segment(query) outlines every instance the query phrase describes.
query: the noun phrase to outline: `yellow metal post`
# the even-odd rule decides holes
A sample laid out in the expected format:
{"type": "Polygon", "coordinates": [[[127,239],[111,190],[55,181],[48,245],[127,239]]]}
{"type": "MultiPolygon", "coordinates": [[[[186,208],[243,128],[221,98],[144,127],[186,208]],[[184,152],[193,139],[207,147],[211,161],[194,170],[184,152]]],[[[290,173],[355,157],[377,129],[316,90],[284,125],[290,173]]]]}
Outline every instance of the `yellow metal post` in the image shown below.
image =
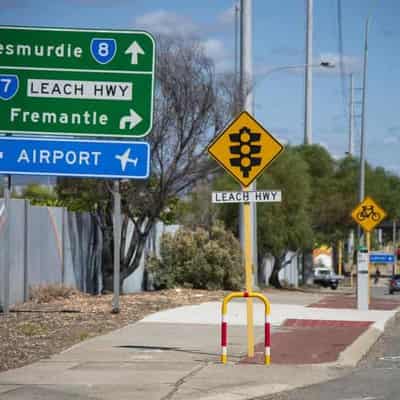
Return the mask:
{"type": "Polygon", "coordinates": [[[342,242],[343,241],[339,240],[338,245],[338,274],[341,275],[342,275],[342,264],[343,260],[342,253],[342,242]]]}
{"type": "MultiPolygon", "coordinates": [[[[250,203],[244,203],[243,207],[244,219],[244,239],[245,249],[244,253],[245,259],[245,286],[248,293],[252,293],[252,254],[251,231],[251,212],[250,203]]],[[[253,302],[252,298],[248,298],[246,304],[247,302],[247,331],[248,357],[254,357],[254,333],[253,310],[253,302]]],[[[247,188],[243,188],[242,191],[247,191],[247,188]]]]}
{"type": "MultiPolygon", "coordinates": [[[[368,304],[370,304],[371,290],[370,270],[370,264],[368,260],[368,304]]],[[[368,255],[369,253],[371,248],[370,237],[370,233],[368,230],[366,233],[366,240],[368,255]]]]}

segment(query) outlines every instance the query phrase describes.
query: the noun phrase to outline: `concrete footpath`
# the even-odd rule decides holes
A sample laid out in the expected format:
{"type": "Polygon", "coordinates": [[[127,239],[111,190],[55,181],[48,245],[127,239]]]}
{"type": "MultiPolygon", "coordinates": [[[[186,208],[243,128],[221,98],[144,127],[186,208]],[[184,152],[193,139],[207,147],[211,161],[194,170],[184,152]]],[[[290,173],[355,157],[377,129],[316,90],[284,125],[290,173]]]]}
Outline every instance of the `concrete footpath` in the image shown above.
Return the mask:
{"type": "Polygon", "coordinates": [[[165,400],[197,399],[204,400],[244,400],[336,378],[347,373],[373,345],[397,310],[400,302],[398,297],[373,301],[371,305],[372,310],[362,312],[347,307],[354,307],[354,297],[341,292],[332,296],[294,292],[269,294],[272,305],[271,310],[272,333],[271,354],[272,364],[268,366],[262,365],[264,310],[261,304],[254,302],[254,315],[256,344],[256,356],[250,360],[246,356],[246,306],[243,300],[232,301],[228,307],[228,365],[220,364],[220,335],[221,303],[214,302],[182,307],[153,314],[136,323],[106,335],[87,340],[49,359],[25,367],[0,374],[0,400],[62,399],[165,400]]]}

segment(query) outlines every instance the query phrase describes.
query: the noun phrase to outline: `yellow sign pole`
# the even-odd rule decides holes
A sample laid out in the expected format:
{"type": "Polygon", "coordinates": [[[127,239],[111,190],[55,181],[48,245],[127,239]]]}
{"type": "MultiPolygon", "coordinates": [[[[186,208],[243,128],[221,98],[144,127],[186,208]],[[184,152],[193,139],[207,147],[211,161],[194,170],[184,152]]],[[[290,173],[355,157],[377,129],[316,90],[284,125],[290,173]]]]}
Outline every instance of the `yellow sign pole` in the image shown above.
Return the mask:
{"type": "MultiPolygon", "coordinates": [[[[244,241],[245,247],[244,252],[245,260],[245,286],[248,293],[252,293],[252,254],[251,231],[251,212],[250,203],[243,203],[244,223],[244,241]]],[[[253,310],[253,300],[249,297],[247,300],[247,331],[248,357],[254,357],[254,333],[253,310]]],[[[247,188],[242,188],[243,191],[247,191],[247,188]]]]}
{"type": "MultiPolygon", "coordinates": [[[[370,272],[370,264],[368,261],[368,304],[370,304],[370,295],[371,289],[370,272]]],[[[369,255],[371,246],[370,239],[370,231],[367,231],[366,234],[366,242],[368,253],[369,255]]]]}
{"type": "Polygon", "coordinates": [[[343,260],[342,253],[342,242],[343,241],[339,240],[338,247],[338,274],[341,275],[342,275],[342,264],[343,260]]]}

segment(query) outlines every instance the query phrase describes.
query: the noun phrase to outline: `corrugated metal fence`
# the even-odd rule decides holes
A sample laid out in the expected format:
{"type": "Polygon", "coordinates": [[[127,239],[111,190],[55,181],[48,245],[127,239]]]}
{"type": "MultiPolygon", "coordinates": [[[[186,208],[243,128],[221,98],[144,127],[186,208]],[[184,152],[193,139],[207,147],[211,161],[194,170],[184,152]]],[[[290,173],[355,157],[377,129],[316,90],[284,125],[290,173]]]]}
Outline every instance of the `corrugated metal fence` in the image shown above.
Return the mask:
{"type": "MultiPolygon", "coordinates": [[[[68,212],[65,208],[33,206],[28,201],[13,199],[10,203],[10,238],[8,246],[8,251],[10,259],[10,277],[9,282],[10,304],[20,303],[28,299],[29,293],[29,287],[53,283],[57,283],[77,288],[83,291],[91,293],[98,293],[101,289],[101,265],[102,235],[93,218],[89,213],[78,213],[68,212]]],[[[6,253],[5,220],[4,205],[0,204],[0,302],[4,304],[4,287],[8,283],[4,281],[6,262],[6,253]]]]}

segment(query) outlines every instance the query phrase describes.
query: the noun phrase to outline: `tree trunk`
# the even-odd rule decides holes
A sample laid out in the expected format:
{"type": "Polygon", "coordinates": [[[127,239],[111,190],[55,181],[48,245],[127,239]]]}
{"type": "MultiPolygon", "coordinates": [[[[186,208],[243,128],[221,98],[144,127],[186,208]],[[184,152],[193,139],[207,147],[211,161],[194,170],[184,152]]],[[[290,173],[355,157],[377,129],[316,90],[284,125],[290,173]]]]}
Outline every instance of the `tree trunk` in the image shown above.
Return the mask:
{"type": "Polygon", "coordinates": [[[282,267],[281,261],[280,257],[275,256],[274,259],[274,264],[273,269],[269,278],[269,284],[275,287],[276,288],[280,289],[283,287],[282,286],[279,279],[279,273],[282,267]]]}
{"type": "Polygon", "coordinates": [[[113,276],[114,272],[113,265],[113,243],[112,230],[108,229],[103,229],[103,246],[102,255],[103,277],[103,292],[113,292],[113,276]]]}

